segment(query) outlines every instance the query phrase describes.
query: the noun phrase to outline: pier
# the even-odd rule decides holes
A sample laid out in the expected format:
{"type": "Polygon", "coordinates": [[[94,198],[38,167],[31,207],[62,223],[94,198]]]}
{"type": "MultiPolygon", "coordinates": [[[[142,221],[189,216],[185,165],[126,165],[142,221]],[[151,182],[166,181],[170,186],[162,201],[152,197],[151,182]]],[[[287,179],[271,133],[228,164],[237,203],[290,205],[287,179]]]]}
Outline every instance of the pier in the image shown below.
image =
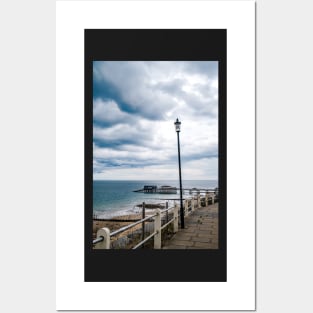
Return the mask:
{"type": "MultiPolygon", "coordinates": [[[[132,192],[151,193],[170,193],[176,194],[179,190],[180,192],[180,188],[169,186],[162,186],[158,187],[154,185],[146,185],[141,189],[135,190],[132,192]]],[[[205,193],[210,192],[210,193],[214,192],[216,195],[218,192],[218,188],[211,189],[207,188],[182,188],[183,193],[195,194],[200,193],[205,193]]]]}
{"type": "Polygon", "coordinates": [[[165,185],[158,187],[154,185],[145,185],[143,189],[136,190],[133,192],[151,193],[168,194],[176,194],[177,192],[177,188],[175,187],[165,185]]]}

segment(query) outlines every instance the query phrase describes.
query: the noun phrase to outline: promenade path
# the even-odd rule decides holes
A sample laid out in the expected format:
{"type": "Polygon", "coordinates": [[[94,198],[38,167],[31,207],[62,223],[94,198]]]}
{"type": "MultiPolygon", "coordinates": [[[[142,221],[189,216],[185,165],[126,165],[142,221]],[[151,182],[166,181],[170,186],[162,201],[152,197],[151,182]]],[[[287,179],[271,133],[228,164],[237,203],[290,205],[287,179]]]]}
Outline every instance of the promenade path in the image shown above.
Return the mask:
{"type": "Polygon", "coordinates": [[[185,229],[179,229],[177,233],[169,240],[166,241],[162,249],[218,249],[218,203],[204,207],[197,209],[185,218],[185,229]]]}

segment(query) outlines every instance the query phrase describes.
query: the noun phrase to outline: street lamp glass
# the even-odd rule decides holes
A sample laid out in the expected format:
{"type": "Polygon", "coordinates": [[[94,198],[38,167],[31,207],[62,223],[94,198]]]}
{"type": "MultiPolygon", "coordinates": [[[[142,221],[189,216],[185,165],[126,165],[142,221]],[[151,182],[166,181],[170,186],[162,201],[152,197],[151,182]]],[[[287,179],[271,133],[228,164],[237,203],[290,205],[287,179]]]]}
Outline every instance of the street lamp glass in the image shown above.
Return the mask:
{"type": "Polygon", "coordinates": [[[180,132],[180,129],[181,123],[178,119],[178,117],[175,123],[174,123],[176,131],[176,132],[180,132]]]}

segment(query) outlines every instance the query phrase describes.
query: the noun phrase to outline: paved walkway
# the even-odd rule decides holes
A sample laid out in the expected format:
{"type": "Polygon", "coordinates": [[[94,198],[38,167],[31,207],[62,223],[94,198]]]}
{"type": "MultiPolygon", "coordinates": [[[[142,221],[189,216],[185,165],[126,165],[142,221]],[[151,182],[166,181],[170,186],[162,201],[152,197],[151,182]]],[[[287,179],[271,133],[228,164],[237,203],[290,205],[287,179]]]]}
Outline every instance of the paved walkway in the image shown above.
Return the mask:
{"type": "Polygon", "coordinates": [[[177,233],[169,240],[165,242],[163,249],[218,249],[218,203],[204,207],[202,207],[191,213],[189,216],[185,217],[185,229],[179,229],[177,233]]]}

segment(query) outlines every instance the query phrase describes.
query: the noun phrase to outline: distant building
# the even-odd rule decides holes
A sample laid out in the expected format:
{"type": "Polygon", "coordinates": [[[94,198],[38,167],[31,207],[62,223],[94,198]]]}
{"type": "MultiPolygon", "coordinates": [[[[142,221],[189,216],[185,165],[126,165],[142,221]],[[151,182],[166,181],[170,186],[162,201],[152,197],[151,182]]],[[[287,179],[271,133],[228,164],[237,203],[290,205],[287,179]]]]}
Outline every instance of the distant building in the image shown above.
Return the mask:
{"type": "Polygon", "coordinates": [[[146,193],[155,193],[157,189],[157,186],[153,185],[145,185],[143,190],[145,194],[146,193]]]}
{"type": "Polygon", "coordinates": [[[161,186],[158,190],[158,193],[163,194],[176,194],[177,192],[177,188],[175,187],[165,185],[161,186]]]}

